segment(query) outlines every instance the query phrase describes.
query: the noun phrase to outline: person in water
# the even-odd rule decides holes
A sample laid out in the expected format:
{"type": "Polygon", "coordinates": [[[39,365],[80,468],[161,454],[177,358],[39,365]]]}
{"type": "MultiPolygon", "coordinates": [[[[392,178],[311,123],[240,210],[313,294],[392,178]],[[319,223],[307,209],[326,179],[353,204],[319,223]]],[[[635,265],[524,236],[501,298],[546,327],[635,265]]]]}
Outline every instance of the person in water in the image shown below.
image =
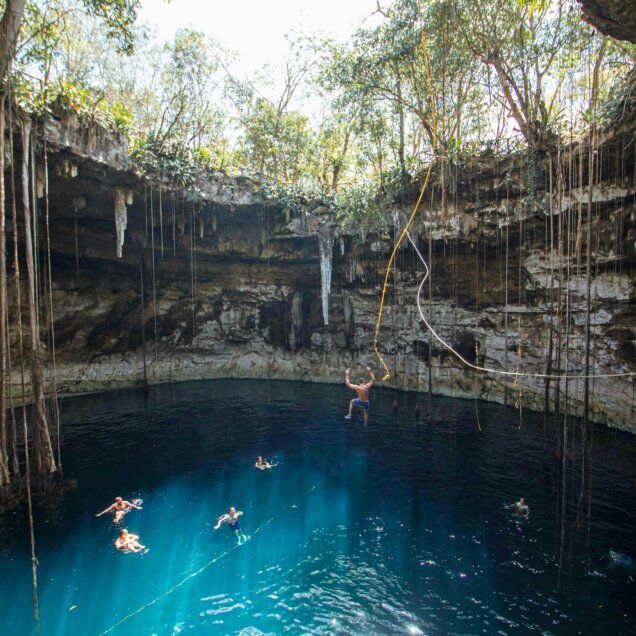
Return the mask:
{"type": "Polygon", "coordinates": [[[512,505],[511,508],[514,514],[521,516],[529,516],[529,508],[525,502],[525,499],[522,497],[520,500],[512,505]]]}
{"type": "Polygon", "coordinates": [[[122,499],[121,497],[116,497],[114,503],[104,510],[96,514],[96,516],[100,516],[111,511],[114,512],[114,523],[119,523],[127,512],[134,508],[139,510],[143,509],[140,506],[122,499]]]}
{"type": "Polygon", "coordinates": [[[351,400],[348,413],[345,417],[345,419],[351,419],[354,405],[363,409],[364,423],[367,424],[368,420],[369,400],[368,395],[371,388],[375,385],[376,381],[375,377],[369,366],[365,368],[371,380],[367,382],[362,378],[358,379],[358,384],[352,384],[350,381],[350,369],[347,368],[345,372],[345,385],[356,392],[358,397],[351,400]]]}
{"type": "Polygon", "coordinates": [[[271,463],[266,460],[265,460],[260,456],[259,455],[254,466],[262,470],[274,468],[277,464],[275,463],[271,463]]]}
{"type": "Polygon", "coordinates": [[[236,511],[234,507],[230,507],[229,512],[219,517],[213,530],[217,530],[223,522],[228,522],[228,526],[235,534],[239,546],[250,538],[245,535],[239,522],[238,517],[243,515],[243,511],[236,511]]]}
{"type": "Polygon", "coordinates": [[[119,537],[114,542],[116,548],[122,550],[138,552],[146,547],[139,543],[139,536],[134,534],[129,533],[126,529],[121,529],[119,537]]]}

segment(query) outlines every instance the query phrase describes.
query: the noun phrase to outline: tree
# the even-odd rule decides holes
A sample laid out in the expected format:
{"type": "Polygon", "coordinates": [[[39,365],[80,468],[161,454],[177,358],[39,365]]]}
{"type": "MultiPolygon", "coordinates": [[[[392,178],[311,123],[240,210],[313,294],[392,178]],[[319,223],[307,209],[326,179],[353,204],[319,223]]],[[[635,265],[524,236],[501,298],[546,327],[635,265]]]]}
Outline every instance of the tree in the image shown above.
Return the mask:
{"type": "Polygon", "coordinates": [[[245,128],[243,143],[243,151],[248,166],[254,171],[268,178],[296,184],[299,178],[311,170],[311,158],[314,141],[313,132],[309,126],[307,117],[293,111],[280,113],[276,106],[264,98],[257,98],[243,121],[245,128]]]}
{"type": "MultiPolygon", "coordinates": [[[[13,488],[17,488],[19,475],[10,475],[7,460],[6,397],[6,380],[9,337],[4,325],[8,323],[7,285],[5,252],[6,248],[5,227],[6,226],[4,176],[5,109],[8,85],[7,78],[19,47],[20,30],[27,15],[34,24],[40,18],[40,29],[34,29],[27,40],[31,61],[41,62],[47,80],[59,29],[54,28],[55,20],[49,21],[39,4],[27,4],[26,0],[5,0],[0,21],[0,114],[0,155],[2,162],[0,173],[0,252],[2,259],[0,270],[0,320],[3,324],[0,330],[0,403],[1,407],[0,422],[0,494],[4,497],[10,496],[13,488]]],[[[32,221],[29,200],[30,121],[22,121],[20,125],[22,144],[21,158],[24,255],[27,272],[29,331],[29,352],[31,371],[31,386],[34,403],[33,434],[35,479],[40,487],[46,487],[52,474],[57,470],[51,443],[48,419],[44,405],[43,362],[38,307],[35,289],[38,283],[34,267],[35,243],[30,231],[32,221]]],[[[132,26],[139,0],[83,0],[83,7],[90,14],[102,18],[110,36],[116,38],[123,49],[132,50],[132,26]]],[[[17,225],[14,219],[14,236],[16,295],[20,287],[17,252],[17,225]]],[[[58,15],[63,15],[62,4],[52,0],[44,6],[59,9],[58,15]]],[[[19,362],[24,365],[24,355],[19,362]]],[[[20,347],[22,352],[22,340],[20,336],[20,347]]],[[[17,163],[14,156],[11,163],[17,163]]]]}
{"type": "Polygon", "coordinates": [[[523,137],[530,147],[540,149],[553,142],[555,137],[554,125],[556,110],[555,96],[559,84],[554,85],[554,80],[559,78],[554,73],[567,38],[566,27],[570,24],[568,20],[567,0],[537,0],[530,2],[509,2],[505,0],[494,0],[487,5],[477,0],[458,0],[456,7],[457,23],[468,50],[483,63],[494,70],[497,87],[501,95],[500,101],[508,110],[523,137]]]}
{"type": "MultiPolygon", "coordinates": [[[[100,18],[106,26],[109,37],[116,41],[121,49],[129,53],[133,51],[134,41],[132,27],[136,19],[137,10],[140,5],[140,0],[82,0],[83,7],[89,15],[100,18]]],[[[0,41],[0,81],[4,81],[8,69],[15,56],[19,35],[27,5],[27,0],[5,0],[4,12],[0,21],[0,30],[2,34],[0,41]]],[[[51,0],[54,4],[57,0],[51,0]]]]}

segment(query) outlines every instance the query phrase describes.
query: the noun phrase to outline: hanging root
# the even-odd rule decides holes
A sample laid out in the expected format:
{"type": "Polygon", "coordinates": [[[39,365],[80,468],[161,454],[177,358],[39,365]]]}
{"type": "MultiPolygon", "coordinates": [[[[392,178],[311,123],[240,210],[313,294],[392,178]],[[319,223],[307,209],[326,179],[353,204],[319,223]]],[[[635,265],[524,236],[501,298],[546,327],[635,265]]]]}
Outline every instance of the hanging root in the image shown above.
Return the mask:
{"type": "Polygon", "coordinates": [[[381,325],[384,304],[390,271],[398,249],[403,239],[407,234],[417,212],[425,191],[428,185],[433,166],[433,160],[436,153],[437,131],[437,121],[435,103],[424,32],[422,12],[420,0],[418,2],[419,28],[423,59],[427,80],[427,85],[429,92],[432,121],[431,158],[420,193],[413,210],[394,247],[387,265],[385,273],[379,310],[373,344],[374,351],[385,371],[382,381],[389,381],[391,377],[390,371],[378,350],[378,338],[381,325]]]}

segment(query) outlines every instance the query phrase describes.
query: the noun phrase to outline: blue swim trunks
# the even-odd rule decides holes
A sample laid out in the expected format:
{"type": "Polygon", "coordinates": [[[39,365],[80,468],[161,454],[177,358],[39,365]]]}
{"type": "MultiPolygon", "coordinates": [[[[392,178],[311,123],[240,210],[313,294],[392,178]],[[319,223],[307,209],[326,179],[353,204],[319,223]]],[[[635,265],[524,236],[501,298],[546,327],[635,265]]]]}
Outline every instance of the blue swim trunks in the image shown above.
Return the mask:
{"type": "Polygon", "coordinates": [[[366,402],[362,401],[358,398],[357,398],[353,400],[354,404],[362,408],[363,409],[368,410],[369,408],[369,402],[366,402]]]}
{"type": "Polygon", "coordinates": [[[239,522],[237,521],[234,523],[228,523],[228,527],[233,531],[236,531],[241,530],[241,526],[239,522]]]}

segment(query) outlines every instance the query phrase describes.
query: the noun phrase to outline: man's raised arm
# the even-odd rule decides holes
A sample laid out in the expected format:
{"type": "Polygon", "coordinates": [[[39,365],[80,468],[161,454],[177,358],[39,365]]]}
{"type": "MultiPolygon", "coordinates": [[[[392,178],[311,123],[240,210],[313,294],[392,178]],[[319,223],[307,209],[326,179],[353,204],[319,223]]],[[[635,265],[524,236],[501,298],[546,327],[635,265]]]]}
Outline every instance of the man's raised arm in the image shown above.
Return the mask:
{"type": "Polygon", "coordinates": [[[370,388],[376,384],[376,379],[370,367],[366,367],[366,371],[367,371],[371,380],[371,382],[367,385],[369,389],[370,388]]]}
{"type": "Polygon", "coordinates": [[[351,384],[350,379],[350,370],[348,367],[345,372],[345,385],[349,388],[355,390],[357,385],[355,386],[351,384]]]}

